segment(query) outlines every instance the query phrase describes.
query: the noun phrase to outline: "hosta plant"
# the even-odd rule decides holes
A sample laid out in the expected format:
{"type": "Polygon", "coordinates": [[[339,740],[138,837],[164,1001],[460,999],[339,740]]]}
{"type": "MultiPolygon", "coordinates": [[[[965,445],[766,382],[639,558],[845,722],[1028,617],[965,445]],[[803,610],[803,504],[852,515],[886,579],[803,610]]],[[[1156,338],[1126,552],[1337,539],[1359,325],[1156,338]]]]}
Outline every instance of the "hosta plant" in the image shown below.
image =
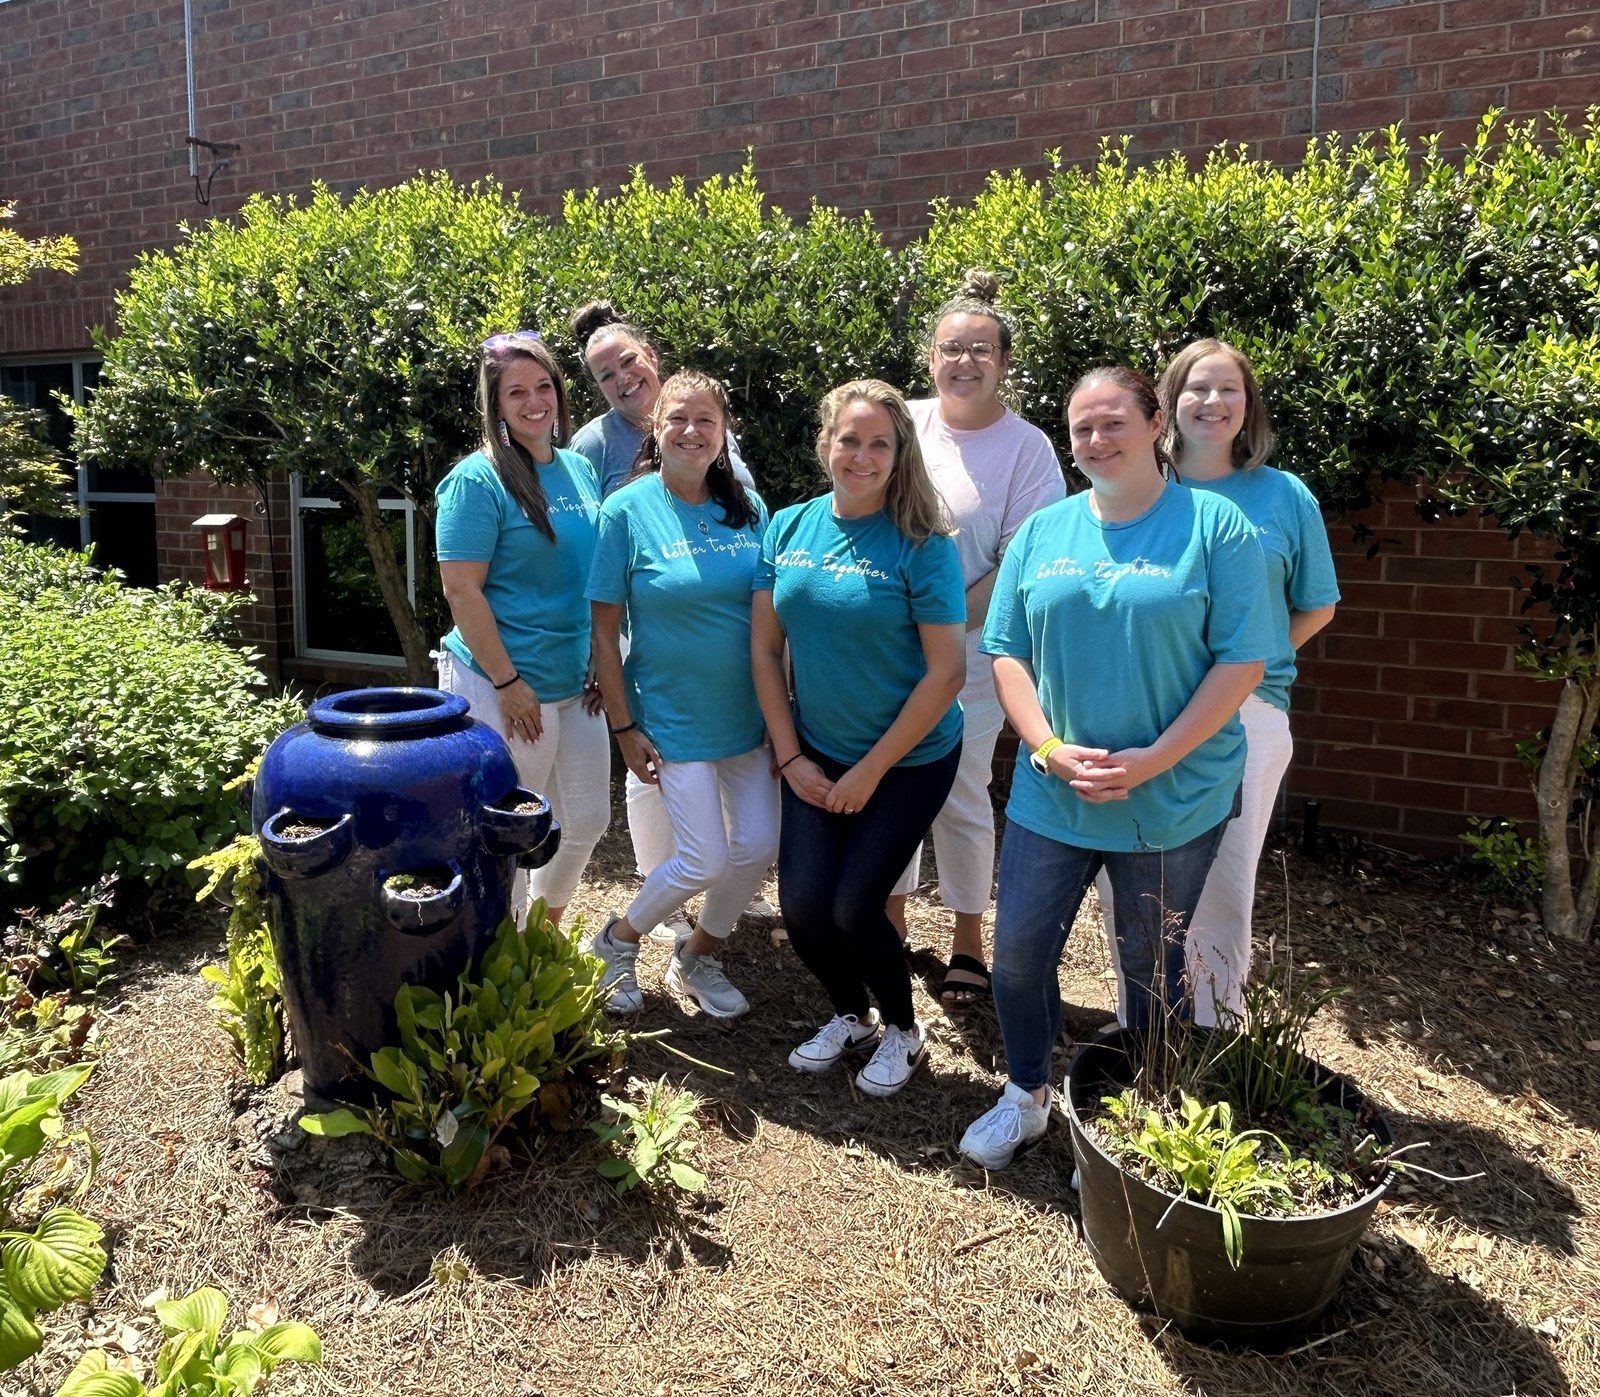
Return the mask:
{"type": "MultiPolygon", "coordinates": [[[[59,1160],[51,1177],[39,1182],[32,1166],[42,1153],[63,1148],[71,1137],[64,1138],[60,1105],[88,1079],[92,1067],[80,1066],[37,1076],[21,1071],[0,1079],[0,1370],[9,1369],[40,1350],[43,1335],[35,1322],[37,1315],[55,1310],[70,1300],[86,1297],[106,1265],[100,1226],[66,1206],[51,1207],[31,1228],[13,1212],[26,1187],[37,1185],[39,1197],[59,1197],[73,1173],[70,1161],[59,1160]]],[[[90,1179],[86,1170],[74,1191],[81,1192],[90,1179]]]]}
{"type": "Polygon", "coordinates": [[[113,1366],[104,1351],[94,1349],[83,1356],[57,1393],[57,1397],[241,1397],[252,1392],[284,1361],[320,1363],[322,1346],[314,1330],[300,1322],[279,1322],[259,1331],[238,1330],[224,1341],[221,1334],[227,1313],[227,1299],[216,1289],[202,1288],[180,1299],[156,1303],[155,1310],[167,1337],[156,1357],[153,1383],[148,1385],[131,1372],[113,1366]]]}
{"type": "Polygon", "coordinates": [[[361,1112],[345,1109],[301,1118],[302,1128],[319,1135],[372,1134],[389,1147],[396,1171],[413,1183],[436,1183],[452,1194],[477,1181],[488,1168],[491,1145],[518,1117],[551,1098],[564,1111],[565,1082],[580,1064],[614,1053],[621,1039],[603,1022],[602,963],[581,950],[576,929],[570,936],[550,923],[542,899],[531,907],[525,931],[508,917],[478,964],[461,973],[455,992],[442,994],[417,986],[402,986],[395,1001],[400,1043],[374,1053],[366,1073],[381,1088],[377,1105],[361,1112]]]}

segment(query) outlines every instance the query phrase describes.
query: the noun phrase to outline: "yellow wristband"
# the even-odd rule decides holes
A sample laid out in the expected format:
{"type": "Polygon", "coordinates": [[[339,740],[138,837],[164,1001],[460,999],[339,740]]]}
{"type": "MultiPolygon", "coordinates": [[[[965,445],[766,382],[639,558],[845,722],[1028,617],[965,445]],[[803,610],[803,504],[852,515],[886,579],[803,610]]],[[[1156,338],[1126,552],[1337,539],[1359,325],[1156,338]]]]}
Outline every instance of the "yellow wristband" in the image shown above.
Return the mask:
{"type": "Polygon", "coordinates": [[[1041,774],[1048,774],[1048,757],[1055,749],[1064,745],[1063,740],[1052,735],[1042,743],[1031,755],[1030,762],[1034,769],[1041,774]]]}

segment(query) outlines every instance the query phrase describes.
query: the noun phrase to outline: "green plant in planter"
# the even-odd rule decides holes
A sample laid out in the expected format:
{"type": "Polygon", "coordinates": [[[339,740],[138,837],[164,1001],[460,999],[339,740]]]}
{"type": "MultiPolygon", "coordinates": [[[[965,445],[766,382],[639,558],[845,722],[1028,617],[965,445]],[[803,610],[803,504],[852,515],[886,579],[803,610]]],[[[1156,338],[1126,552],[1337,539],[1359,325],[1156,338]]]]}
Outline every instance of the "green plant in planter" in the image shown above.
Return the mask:
{"type": "Polygon", "coordinates": [[[227,1299],[216,1289],[202,1288],[180,1299],[156,1303],[155,1311],[168,1337],[155,1358],[155,1384],[148,1386],[130,1372],[112,1368],[103,1350],[91,1350],[81,1358],[57,1393],[57,1397],[242,1397],[249,1394],[283,1362],[321,1363],[321,1340],[307,1324],[283,1321],[256,1332],[239,1329],[224,1342],[220,1334],[227,1315],[227,1299]]]}
{"type": "MultiPolygon", "coordinates": [[[[108,1260],[100,1245],[104,1233],[98,1225],[66,1206],[51,1208],[29,1231],[13,1215],[13,1208],[26,1185],[32,1181],[31,1164],[48,1147],[58,1148],[76,1137],[62,1137],[61,1104],[84,1084],[93,1068],[85,1065],[36,1076],[22,1071],[0,1079],[0,1371],[14,1366],[40,1350],[43,1335],[34,1321],[38,1314],[53,1311],[71,1299],[87,1296],[108,1260]]],[[[80,1194],[92,1178],[92,1167],[85,1172],[75,1191],[80,1194]]],[[[45,1184],[46,1194],[60,1185],[45,1184]]]]}
{"type": "Polygon", "coordinates": [[[602,1107],[615,1118],[609,1122],[591,1122],[591,1127],[605,1144],[623,1144],[624,1152],[605,1159],[596,1167],[601,1176],[612,1181],[619,1196],[641,1186],[652,1192],[662,1192],[674,1187],[693,1194],[706,1187],[707,1178],[690,1163],[698,1148],[698,1111],[702,1101],[694,1092],[673,1089],[663,1077],[650,1084],[641,1105],[608,1095],[601,1096],[602,1107]]]}
{"type": "Polygon", "coordinates": [[[302,1129],[321,1135],[372,1134],[390,1149],[395,1169],[413,1183],[437,1183],[453,1194],[477,1181],[488,1168],[491,1145],[512,1122],[536,1104],[555,1115],[564,1111],[564,1083],[582,1063],[613,1054],[621,1037],[603,1024],[602,963],[580,950],[580,925],[569,935],[553,927],[542,900],[532,904],[525,931],[507,917],[479,964],[461,973],[454,995],[403,985],[395,1000],[400,1042],[374,1053],[366,1073],[384,1093],[376,1107],[362,1111],[345,1109],[301,1118],[302,1129]]]}
{"type": "Polygon", "coordinates": [[[269,1083],[281,1076],[285,1066],[285,1019],[279,975],[266,918],[259,858],[259,838],[241,834],[219,851],[193,860],[189,866],[208,875],[196,898],[203,901],[229,879],[232,904],[226,933],[227,967],[205,966],[201,976],[219,987],[210,1004],[241,1055],[248,1079],[257,1086],[269,1083]]]}

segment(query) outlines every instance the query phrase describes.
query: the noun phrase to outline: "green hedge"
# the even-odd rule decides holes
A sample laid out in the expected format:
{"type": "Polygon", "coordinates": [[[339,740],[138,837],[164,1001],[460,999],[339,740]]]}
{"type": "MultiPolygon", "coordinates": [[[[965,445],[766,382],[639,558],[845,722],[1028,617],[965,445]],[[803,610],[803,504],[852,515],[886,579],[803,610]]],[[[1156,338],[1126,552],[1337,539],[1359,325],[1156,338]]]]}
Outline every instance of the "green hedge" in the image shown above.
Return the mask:
{"type": "Polygon", "coordinates": [[[155,885],[184,878],[185,863],[229,840],[244,818],[236,795],[221,790],[270,739],[300,716],[293,699],[268,699],[252,656],[230,644],[236,597],[169,586],[152,591],[120,587],[77,554],[0,538],[0,711],[8,715],[0,733],[0,913],[31,905],[48,905],[110,871],[155,885]]]}

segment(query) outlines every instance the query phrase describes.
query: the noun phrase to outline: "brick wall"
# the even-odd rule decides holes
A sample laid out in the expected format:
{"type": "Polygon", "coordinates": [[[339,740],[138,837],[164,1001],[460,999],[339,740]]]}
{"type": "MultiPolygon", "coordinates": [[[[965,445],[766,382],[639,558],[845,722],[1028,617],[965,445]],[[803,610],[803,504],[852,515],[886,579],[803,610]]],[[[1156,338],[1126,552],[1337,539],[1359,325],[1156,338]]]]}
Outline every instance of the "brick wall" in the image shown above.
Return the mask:
{"type": "Polygon", "coordinates": [[[1515,744],[1550,723],[1555,705],[1555,686],[1514,668],[1521,600],[1512,579],[1524,577],[1525,563],[1548,558],[1549,550],[1531,539],[1510,540],[1501,528],[1477,515],[1423,522],[1410,492],[1395,485],[1378,506],[1329,527],[1343,600],[1333,623],[1303,651],[1292,716],[1298,751],[1288,786],[1295,796],[1319,798],[1324,824],[1361,830],[1386,843],[1430,853],[1455,853],[1468,815],[1503,815],[1531,821],[1536,812],[1527,777],[1515,754],[1515,744]]]}
{"type": "MultiPolygon", "coordinates": [[[[1296,159],[1310,130],[1314,94],[1318,131],[1374,129],[1394,122],[1458,145],[1490,104],[1523,115],[1584,108],[1600,71],[1600,5],[1563,0],[1322,0],[1319,36],[1316,0],[1078,0],[1032,4],[1008,0],[548,0],[523,8],[479,0],[354,0],[311,6],[292,0],[195,0],[199,134],[242,149],[214,186],[213,212],[232,213],[249,193],[392,182],[423,168],[445,167],[466,178],[493,173],[548,212],[567,188],[614,187],[637,162],[656,178],[733,170],[753,146],[758,174],[779,203],[803,209],[813,197],[851,211],[868,208],[895,237],[923,227],[929,198],[970,196],[992,168],[1042,170],[1047,147],[1086,161],[1102,136],[1128,131],[1143,156],[1243,140],[1271,159],[1296,159]]],[[[0,191],[17,202],[26,234],[73,232],[84,245],[83,273],[0,292],[0,353],[84,348],[140,249],[172,243],[180,220],[201,218],[187,170],[182,4],[129,0],[8,0],[0,27],[0,191]]]]}

